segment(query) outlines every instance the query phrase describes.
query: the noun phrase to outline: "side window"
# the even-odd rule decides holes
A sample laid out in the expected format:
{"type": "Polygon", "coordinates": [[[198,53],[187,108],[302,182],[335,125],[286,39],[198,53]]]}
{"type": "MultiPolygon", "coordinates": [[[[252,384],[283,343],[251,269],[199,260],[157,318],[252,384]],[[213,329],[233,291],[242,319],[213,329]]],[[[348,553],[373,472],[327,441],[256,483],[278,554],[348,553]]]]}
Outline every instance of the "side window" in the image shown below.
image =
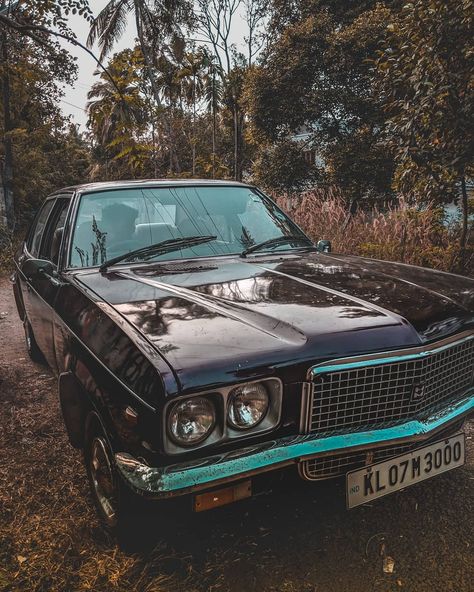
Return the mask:
{"type": "Polygon", "coordinates": [[[35,221],[28,243],[28,249],[34,258],[38,259],[43,235],[49,215],[56,200],[49,200],[44,204],[35,221]]]}
{"type": "Polygon", "coordinates": [[[59,254],[67,213],[69,208],[70,200],[68,199],[57,199],[54,209],[49,219],[40,252],[42,259],[46,259],[57,265],[59,258],[59,254]]]}

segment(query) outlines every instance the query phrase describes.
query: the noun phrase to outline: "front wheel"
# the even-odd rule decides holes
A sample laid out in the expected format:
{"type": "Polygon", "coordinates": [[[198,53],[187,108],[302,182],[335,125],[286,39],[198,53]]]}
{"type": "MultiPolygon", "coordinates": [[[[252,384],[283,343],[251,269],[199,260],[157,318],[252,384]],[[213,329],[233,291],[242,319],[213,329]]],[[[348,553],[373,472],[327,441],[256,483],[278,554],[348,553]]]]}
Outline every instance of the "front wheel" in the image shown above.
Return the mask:
{"type": "Polygon", "coordinates": [[[139,517],[140,498],[127,489],[116,469],[113,454],[101,424],[96,414],[92,412],[86,417],[84,446],[83,450],[85,467],[95,507],[101,521],[107,529],[118,535],[135,525],[139,517]]]}

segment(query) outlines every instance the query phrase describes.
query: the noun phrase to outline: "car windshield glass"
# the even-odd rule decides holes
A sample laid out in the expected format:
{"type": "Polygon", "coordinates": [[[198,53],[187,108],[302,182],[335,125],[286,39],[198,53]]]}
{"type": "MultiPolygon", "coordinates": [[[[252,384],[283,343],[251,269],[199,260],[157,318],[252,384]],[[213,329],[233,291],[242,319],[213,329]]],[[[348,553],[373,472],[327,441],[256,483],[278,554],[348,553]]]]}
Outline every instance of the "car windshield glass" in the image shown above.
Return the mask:
{"type": "MultiPolygon", "coordinates": [[[[135,250],[151,246],[166,240],[200,236],[216,236],[213,240],[196,245],[186,246],[176,251],[158,253],[149,260],[161,260],[235,254],[267,240],[285,236],[304,236],[295,224],[269,200],[251,188],[235,186],[216,186],[186,186],[151,188],[128,188],[82,194],[80,201],[73,232],[70,260],[71,267],[86,267],[100,265],[107,261],[135,250]]],[[[299,246],[281,243],[268,248],[272,250],[286,250],[299,246]]]]}

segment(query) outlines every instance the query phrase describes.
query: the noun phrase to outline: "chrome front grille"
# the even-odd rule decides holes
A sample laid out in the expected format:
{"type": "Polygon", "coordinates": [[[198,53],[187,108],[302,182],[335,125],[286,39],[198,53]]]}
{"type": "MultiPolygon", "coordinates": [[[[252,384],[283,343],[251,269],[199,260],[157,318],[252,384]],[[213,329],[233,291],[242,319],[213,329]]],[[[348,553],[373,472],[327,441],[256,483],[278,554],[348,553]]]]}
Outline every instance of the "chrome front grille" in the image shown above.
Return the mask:
{"type": "Polygon", "coordinates": [[[308,405],[304,429],[308,432],[326,433],[385,427],[394,423],[419,416],[426,412],[434,412],[446,403],[460,399],[473,384],[474,354],[474,334],[455,341],[434,344],[428,349],[407,350],[387,356],[356,358],[313,367],[313,386],[308,405]]]}
{"type": "Polygon", "coordinates": [[[300,466],[301,473],[304,478],[310,480],[316,480],[329,479],[344,475],[348,472],[368,465],[386,460],[398,456],[425,446],[431,442],[435,442],[451,436],[460,430],[463,422],[460,422],[441,432],[421,442],[417,442],[405,444],[396,444],[374,449],[361,450],[353,452],[349,452],[345,451],[341,453],[328,456],[318,457],[302,462],[300,466]]]}
{"type": "Polygon", "coordinates": [[[304,469],[305,477],[312,480],[333,478],[344,474],[354,469],[370,464],[391,458],[409,451],[414,446],[406,445],[394,446],[377,449],[374,451],[362,451],[350,453],[345,453],[313,459],[304,462],[304,469]]]}

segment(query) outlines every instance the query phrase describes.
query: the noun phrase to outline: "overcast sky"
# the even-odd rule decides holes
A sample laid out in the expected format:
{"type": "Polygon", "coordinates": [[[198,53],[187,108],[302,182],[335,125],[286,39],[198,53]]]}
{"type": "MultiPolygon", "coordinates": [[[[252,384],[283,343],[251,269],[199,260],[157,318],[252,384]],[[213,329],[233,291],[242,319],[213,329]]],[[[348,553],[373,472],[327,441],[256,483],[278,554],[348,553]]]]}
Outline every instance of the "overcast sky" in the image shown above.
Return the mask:
{"type": "MultiPolygon", "coordinates": [[[[87,100],[87,93],[96,78],[94,74],[96,67],[94,60],[83,50],[64,41],[63,44],[73,56],[77,57],[78,71],[78,78],[74,86],[64,87],[65,95],[61,103],[62,108],[64,113],[72,116],[73,122],[79,124],[84,131],[87,118],[85,111],[85,107],[87,100]]],[[[89,30],[89,26],[85,19],[77,15],[72,15],[69,22],[79,41],[85,45],[89,30]]],[[[126,30],[114,48],[114,52],[133,46],[136,34],[133,18],[131,18],[126,30]]],[[[237,44],[242,41],[245,33],[245,23],[240,16],[236,14],[232,41],[237,44]]],[[[107,0],[90,0],[90,6],[95,16],[107,4],[107,0]]],[[[98,57],[99,51],[95,47],[94,52],[98,57]]]]}

